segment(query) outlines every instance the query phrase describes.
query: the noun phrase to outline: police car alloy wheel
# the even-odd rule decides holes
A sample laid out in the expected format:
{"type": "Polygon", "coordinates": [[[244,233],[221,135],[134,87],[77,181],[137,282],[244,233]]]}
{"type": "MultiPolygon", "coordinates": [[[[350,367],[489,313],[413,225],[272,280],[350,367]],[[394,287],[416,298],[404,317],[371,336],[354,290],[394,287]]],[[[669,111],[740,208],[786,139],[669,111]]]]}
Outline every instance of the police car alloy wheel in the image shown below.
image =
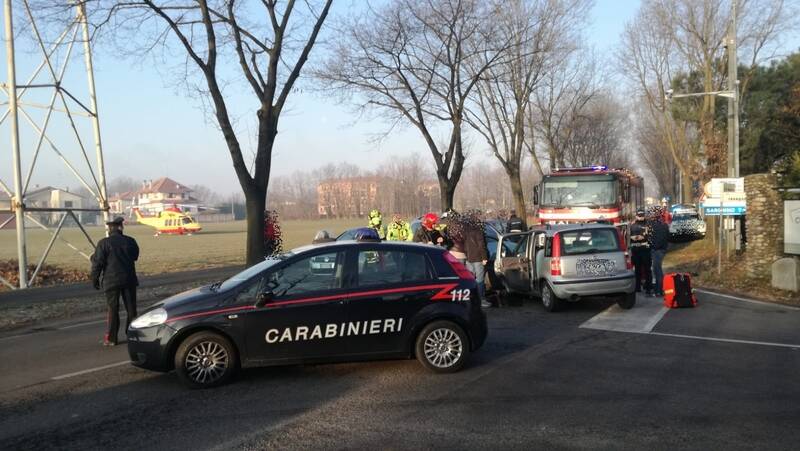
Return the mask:
{"type": "Polygon", "coordinates": [[[181,380],[192,388],[205,388],[220,385],[229,380],[238,368],[238,357],[233,345],[224,337],[216,333],[210,332],[199,332],[190,336],[181,343],[175,355],[175,369],[181,380]]]}
{"type": "Polygon", "coordinates": [[[458,371],[464,364],[469,354],[469,341],[461,327],[449,321],[436,321],[426,326],[418,336],[415,349],[418,360],[428,369],[438,373],[448,373],[458,371]]]}

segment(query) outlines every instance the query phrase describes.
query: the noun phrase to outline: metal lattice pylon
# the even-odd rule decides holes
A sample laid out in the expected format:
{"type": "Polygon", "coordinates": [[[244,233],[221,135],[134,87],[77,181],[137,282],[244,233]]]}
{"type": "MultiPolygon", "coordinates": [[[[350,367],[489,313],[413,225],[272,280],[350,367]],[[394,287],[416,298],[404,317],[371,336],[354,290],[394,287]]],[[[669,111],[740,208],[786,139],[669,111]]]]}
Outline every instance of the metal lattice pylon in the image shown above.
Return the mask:
{"type": "MultiPolygon", "coordinates": [[[[0,91],[8,97],[8,108],[0,117],[0,124],[9,121],[11,151],[13,158],[13,189],[0,179],[0,188],[11,198],[10,209],[1,209],[0,213],[14,214],[0,225],[0,229],[12,220],[16,220],[17,244],[19,268],[19,288],[27,288],[36,277],[56,240],[60,239],[88,260],[87,255],[61,237],[60,233],[67,219],[72,218],[94,248],[93,242],[75,214],[76,211],[102,213],[104,220],[108,220],[108,207],[104,166],[97,107],[90,38],[84,2],[79,1],[74,3],[75,14],[55,41],[46,43],[42,36],[33,12],[27,0],[21,0],[27,22],[24,30],[36,44],[37,51],[41,53],[41,61],[23,86],[17,84],[14,19],[12,13],[12,0],[4,0],[5,43],[7,68],[7,81],[0,85],[0,91]],[[29,183],[36,167],[37,160],[43,147],[48,147],[97,201],[100,208],[30,207],[25,204],[29,183]],[[83,48],[89,100],[87,105],[76,96],[77,91],[70,91],[63,85],[76,43],[83,48]],[[76,165],[69,159],[56,139],[47,134],[53,112],[64,115],[74,136],[83,161],[76,165]],[[30,278],[27,271],[27,256],[25,226],[25,219],[37,226],[53,233],[30,278]],[[20,129],[20,115],[36,136],[27,173],[23,176],[21,160],[20,129]],[[94,168],[75,120],[81,117],[88,118],[92,123],[94,144],[95,162],[94,168]],[[48,104],[24,102],[25,93],[34,89],[52,91],[48,104]],[[51,230],[33,216],[30,212],[48,212],[62,215],[55,229],[51,230]],[[36,108],[45,110],[44,120],[36,121],[27,110],[36,108]],[[33,83],[44,74],[48,83],[33,83]],[[88,177],[81,175],[80,167],[88,168],[88,177]],[[70,107],[70,102],[78,107],[70,107]]],[[[0,282],[12,288],[17,288],[0,276],[0,282]]]]}

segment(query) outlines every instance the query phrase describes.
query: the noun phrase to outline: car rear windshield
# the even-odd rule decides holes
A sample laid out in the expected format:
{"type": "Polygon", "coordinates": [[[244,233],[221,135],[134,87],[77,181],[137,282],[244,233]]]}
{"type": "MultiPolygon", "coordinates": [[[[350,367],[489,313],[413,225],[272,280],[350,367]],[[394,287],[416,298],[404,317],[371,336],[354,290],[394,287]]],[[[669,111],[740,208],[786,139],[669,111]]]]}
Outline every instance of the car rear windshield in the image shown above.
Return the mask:
{"type": "Polygon", "coordinates": [[[571,255],[590,254],[616,251],[620,249],[616,230],[611,228],[599,228],[591,229],[560,232],[561,250],[562,255],[571,255]]]}

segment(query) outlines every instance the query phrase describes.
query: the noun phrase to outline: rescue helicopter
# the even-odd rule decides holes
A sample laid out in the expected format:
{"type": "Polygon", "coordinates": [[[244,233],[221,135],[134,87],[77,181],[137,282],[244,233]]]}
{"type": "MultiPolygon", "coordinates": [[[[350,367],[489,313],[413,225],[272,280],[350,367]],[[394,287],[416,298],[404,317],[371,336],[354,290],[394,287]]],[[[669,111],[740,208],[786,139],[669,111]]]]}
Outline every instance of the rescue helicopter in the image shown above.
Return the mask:
{"type": "Polygon", "coordinates": [[[202,226],[186,213],[180,210],[177,205],[175,205],[153,215],[143,215],[140,211],[138,207],[133,207],[132,210],[136,217],[138,223],[149,226],[154,227],[156,231],[155,235],[166,234],[191,235],[202,230],[202,226]]]}

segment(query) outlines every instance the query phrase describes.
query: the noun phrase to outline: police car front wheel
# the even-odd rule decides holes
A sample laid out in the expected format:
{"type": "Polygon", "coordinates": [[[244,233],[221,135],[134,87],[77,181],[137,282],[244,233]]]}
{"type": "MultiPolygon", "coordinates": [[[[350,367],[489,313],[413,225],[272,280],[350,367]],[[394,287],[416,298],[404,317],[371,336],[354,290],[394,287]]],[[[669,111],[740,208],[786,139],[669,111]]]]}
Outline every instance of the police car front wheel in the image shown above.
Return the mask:
{"type": "Polygon", "coordinates": [[[234,347],[226,338],[216,333],[207,331],[193,334],[184,340],[177,349],[175,356],[175,368],[180,379],[191,388],[205,388],[220,385],[226,382],[231,378],[238,367],[238,358],[234,347]]]}
{"type": "Polygon", "coordinates": [[[439,373],[457,372],[464,364],[469,354],[469,341],[462,328],[450,321],[436,321],[426,326],[419,334],[416,343],[416,356],[423,366],[432,371],[439,373]]]}

